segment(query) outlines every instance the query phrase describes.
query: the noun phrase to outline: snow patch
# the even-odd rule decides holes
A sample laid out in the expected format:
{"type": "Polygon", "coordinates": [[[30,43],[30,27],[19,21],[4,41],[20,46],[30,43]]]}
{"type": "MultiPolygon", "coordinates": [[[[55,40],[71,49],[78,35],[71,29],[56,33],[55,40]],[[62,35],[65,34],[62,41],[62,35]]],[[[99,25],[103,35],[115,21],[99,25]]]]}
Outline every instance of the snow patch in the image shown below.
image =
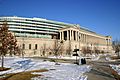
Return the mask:
{"type": "MultiPolygon", "coordinates": [[[[49,71],[48,72],[44,72],[40,73],[41,72],[35,72],[31,74],[40,74],[45,75],[43,76],[50,79],[47,80],[87,80],[87,76],[85,75],[83,75],[83,73],[88,72],[92,69],[91,68],[89,65],[83,65],[79,66],[74,64],[70,64],[66,63],[68,64],[64,63],[60,63],[60,65],[53,65],[49,66],[48,70],[49,68],[49,71]]],[[[44,77],[35,77],[36,78],[32,78],[32,80],[41,80],[41,78],[43,78],[44,77]]],[[[44,79],[42,79],[44,80],[46,79],[44,79]]]]}
{"type": "MultiPolygon", "coordinates": [[[[61,65],[55,65],[55,63],[54,62],[44,61],[40,59],[28,59],[18,58],[8,57],[10,58],[5,58],[5,67],[7,67],[11,68],[10,70],[6,71],[2,71],[1,70],[0,75],[5,74],[14,73],[26,71],[35,70],[43,69],[47,69],[50,71],[44,72],[35,72],[31,74],[40,74],[45,75],[41,77],[41,76],[33,78],[31,79],[34,80],[87,80],[87,76],[85,75],[83,75],[83,73],[88,72],[91,70],[91,66],[89,65],[79,65],[67,63],[58,63],[61,65]]],[[[1,59],[0,61],[1,63],[1,59]]]]}

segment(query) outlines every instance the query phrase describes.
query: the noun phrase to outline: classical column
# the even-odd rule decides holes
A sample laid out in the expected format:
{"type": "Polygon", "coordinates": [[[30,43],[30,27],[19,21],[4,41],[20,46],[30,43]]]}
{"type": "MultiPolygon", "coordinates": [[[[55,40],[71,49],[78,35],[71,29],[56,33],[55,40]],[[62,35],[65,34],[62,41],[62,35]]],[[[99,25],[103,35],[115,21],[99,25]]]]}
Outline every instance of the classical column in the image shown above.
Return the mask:
{"type": "Polygon", "coordinates": [[[61,31],[60,33],[60,41],[61,39],[61,31]]]}
{"type": "Polygon", "coordinates": [[[77,38],[76,38],[78,42],[78,30],[77,32],[77,38]]]}
{"type": "Polygon", "coordinates": [[[71,29],[70,32],[69,36],[70,34],[70,41],[71,39],[71,29]]]}
{"type": "Polygon", "coordinates": [[[86,44],[87,42],[87,34],[86,36],[86,44]]]}
{"type": "Polygon", "coordinates": [[[77,31],[75,31],[75,33],[76,37],[75,38],[77,42],[77,31]]]}
{"type": "Polygon", "coordinates": [[[85,41],[85,33],[84,35],[84,43],[85,41]]]}
{"type": "Polygon", "coordinates": [[[84,43],[85,41],[85,33],[84,35],[84,43]]]}
{"type": "Polygon", "coordinates": [[[64,40],[64,32],[62,32],[62,40],[64,40]]]}
{"type": "Polygon", "coordinates": [[[69,40],[69,33],[67,29],[67,40],[69,40]]]}
{"type": "Polygon", "coordinates": [[[77,30],[77,41],[79,41],[79,32],[77,30]]]}
{"type": "Polygon", "coordinates": [[[81,40],[83,43],[83,34],[81,34],[81,40]]]}
{"type": "Polygon", "coordinates": [[[85,35],[85,43],[86,41],[86,33],[85,35]]]}
{"type": "Polygon", "coordinates": [[[72,40],[74,40],[73,30],[71,30],[72,32],[72,40]]]}

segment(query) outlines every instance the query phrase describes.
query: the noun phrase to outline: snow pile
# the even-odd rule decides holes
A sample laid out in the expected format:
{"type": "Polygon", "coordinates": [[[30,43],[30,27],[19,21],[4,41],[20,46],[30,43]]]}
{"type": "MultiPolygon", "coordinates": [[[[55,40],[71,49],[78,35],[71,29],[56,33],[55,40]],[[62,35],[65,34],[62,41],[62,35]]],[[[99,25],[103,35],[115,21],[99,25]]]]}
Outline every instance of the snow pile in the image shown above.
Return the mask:
{"type": "MultiPolygon", "coordinates": [[[[34,80],[87,80],[87,76],[85,75],[83,75],[83,73],[88,72],[91,70],[91,66],[87,65],[79,65],[67,63],[58,63],[61,65],[55,65],[55,63],[54,62],[44,61],[40,59],[31,59],[15,58],[5,58],[5,67],[7,67],[11,68],[10,70],[6,71],[2,71],[1,70],[0,75],[4,74],[15,73],[20,72],[34,70],[43,69],[47,69],[50,71],[44,72],[35,72],[31,74],[40,74],[45,75],[41,77],[41,76],[33,78],[31,79],[34,80]]],[[[1,63],[1,59],[0,61],[1,63]]]]}
{"type": "Polygon", "coordinates": [[[120,76],[120,65],[111,65],[109,66],[113,68],[111,69],[114,69],[120,76]]]}

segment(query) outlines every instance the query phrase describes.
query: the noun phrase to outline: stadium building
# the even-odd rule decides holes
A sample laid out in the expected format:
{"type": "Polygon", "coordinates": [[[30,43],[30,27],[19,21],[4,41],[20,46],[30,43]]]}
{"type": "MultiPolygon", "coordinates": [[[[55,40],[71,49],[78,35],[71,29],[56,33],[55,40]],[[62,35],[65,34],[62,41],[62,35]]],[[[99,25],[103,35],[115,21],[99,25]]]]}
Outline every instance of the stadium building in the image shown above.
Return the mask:
{"type": "Polygon", "coordinates": [[[16,17],[0,17],[0,25],[2,25],[4,21],[7,21],[7,23],[9,27],[9,31],[13,32],[17,39],[18,43],[19,46],[23,53],[25,53],[25,56],[45,56],[54,55],[51,53],[53,53],[57,50],[59,50],[59,55],[72,55],[74,49],[79,49],[79,54],[83,52],[86,48],[87,49],[91,50],[91,53],[94,53],[95,50],[99,50],[99,52],[110,52],[112,51],[111,38],[110,36],[104,36],[96,33],[77,24],[72,24],[61,22],[55,21],[39,18],[30,18],[18,17],[14,16],[16,17]],[[59,43],[62,41],[64,43],[59,43]]]}

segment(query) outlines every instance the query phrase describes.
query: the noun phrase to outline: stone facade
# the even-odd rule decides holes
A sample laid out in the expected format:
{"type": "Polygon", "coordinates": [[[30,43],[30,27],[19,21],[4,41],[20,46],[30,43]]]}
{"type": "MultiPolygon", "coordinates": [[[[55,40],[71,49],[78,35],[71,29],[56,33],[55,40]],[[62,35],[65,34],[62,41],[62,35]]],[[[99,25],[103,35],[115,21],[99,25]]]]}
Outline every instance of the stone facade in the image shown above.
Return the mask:
{"type": "Polygon", "coordinates": [[[9,27],[9,31],[13,33],[16,37],[18,42],[18,44],[23,54],[24,52],[25,54],[25,56],[47,56],[52,55],[57,51],[59,51],[59,55],[72,55],[74,49],[79,49],[79,53],[83,53],[84,49],[89,49],[91,52],[88,53],[93,53],[96,51],[94,50],[99,50],[99,52],[111,52],[112,50],[112,45],[111,38],[110,36],[106,36],[100,35],[92,31],[81,26],[77,24],[72,24],[61,22],[55,21],[39,18],[34,18],[16,17],[0,17],[0,25],[3,25],[4,21],[6,21],[9,27]],[[63,42],[62,44],[60,43],[63,42]]]}
{"type": "Polygon", "coordinates": [[[78,28],[73,28],[69,27],[71,28],[64,28],[59,30],[59,35],[60,33],[59,37],[58,35],[59,39],[53,39],[37,38],[21,37],[17,37],[18,43],[21,48],[21,50],[22,48],[25,54],[25,56],[45,56],[54,55],[51,53],[53,53],[55,49],[55,45],[59,45],[60,45],[60,41],[63,41],[63,43],[61,47],[62,47],[62,50],[58,50],[62,53],[59,55],[72,55],[74,49],[79,49],[81,54],[82,52],[83,47],[88,47],[92,50],[94,50],[94,48],[96,48],[101,51],[107,52],[111,52],[112,50],[111,41],[111,37],[109,36],[102,36],[95,33],[91,34],[93,33],[87,33],[89,32],[82,31],[78,28]],[[56,43],[57,40],[57,44],[56,43]]]}

